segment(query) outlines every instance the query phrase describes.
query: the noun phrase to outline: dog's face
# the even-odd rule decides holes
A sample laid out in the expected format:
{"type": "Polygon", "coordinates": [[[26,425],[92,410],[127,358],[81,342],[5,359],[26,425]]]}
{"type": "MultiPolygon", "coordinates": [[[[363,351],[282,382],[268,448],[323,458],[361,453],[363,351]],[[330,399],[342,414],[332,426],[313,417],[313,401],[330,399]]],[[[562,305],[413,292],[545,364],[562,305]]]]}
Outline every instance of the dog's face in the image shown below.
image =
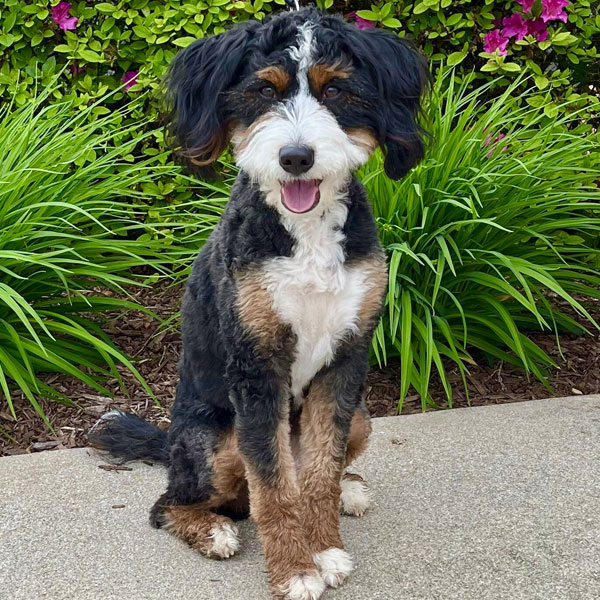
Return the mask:
{"type": "Polygon", "coordinates": [[[173,131],[183,154],[201,168],[215,161],[231,140],[238,166],[260,185],[267,202],[282,212],[302,214],[331,202],[344,187],[353,171],[366,162],[371,153],[379,146],[385,151],[385,172],[394,179],[401,177],[423,157],[422,133],[415,120],[426,77],[425,61],[409,44],[392,34],[381,30],[359,30],[339,19],[311,9],[281,15],[265,23],[247,22],[224,34],[197,41],[178,55],[170,72],[170,89],[174,100],[173,131]]]}

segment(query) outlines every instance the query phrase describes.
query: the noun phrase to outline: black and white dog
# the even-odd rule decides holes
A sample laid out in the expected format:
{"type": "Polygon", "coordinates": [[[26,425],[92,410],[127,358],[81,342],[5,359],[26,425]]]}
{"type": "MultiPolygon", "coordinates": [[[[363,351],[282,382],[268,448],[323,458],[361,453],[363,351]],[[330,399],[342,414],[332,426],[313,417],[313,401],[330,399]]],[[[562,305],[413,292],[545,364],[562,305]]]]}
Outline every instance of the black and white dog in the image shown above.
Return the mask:
{"type": "Polygon", "coordinates": [[[409,43],[382,29],[361,30],[312,8],[276,16],[265,22],[245,22],[226,33],[195,42],[177,56],[169,74],[174,108],[171,127],[183,154],[201,170],[208,168],[231,142],[240,172],[223,216],[195,262],[182,305],[183,354],[179,367],[180,378],[168,436],[136,417],[121,413],[105,419],[90,436],[93,444],[127,460],[146,457],[169,464],[169,487],[152,509],[151,523],[175,533],[204,555],[226,559],[239,549],[238,531],[231,518],[250,513],[259,528],[274,596],[294,600],[316,600],[327,586],[338,587],[353,569],[339,534],[339,510],[361,516],[368,504],[367,486],[359,476],[345,472],[345,467],[365,449],[370,428],[363,398],[370,340],[379,316],[387,280],[386,263],[365,191],[353,174],[378,146],[384,150],[386,175],[397,180],[423,157],[422,132],[416,122],[426,77],[426,63],[409,43]]]}

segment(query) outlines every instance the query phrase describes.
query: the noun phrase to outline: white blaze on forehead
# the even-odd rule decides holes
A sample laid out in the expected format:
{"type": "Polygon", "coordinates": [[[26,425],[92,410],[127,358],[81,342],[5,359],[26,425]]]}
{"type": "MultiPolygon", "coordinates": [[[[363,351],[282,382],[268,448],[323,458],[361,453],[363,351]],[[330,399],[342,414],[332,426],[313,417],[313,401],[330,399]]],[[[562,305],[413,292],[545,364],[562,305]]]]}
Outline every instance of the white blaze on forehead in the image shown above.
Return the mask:
{"type": "Polygon", "coordinates": [[[298,27],[297,41],[298,46],[289,48],[288,52],[291,58],[297,65],[297,77],[301,92],[305,93],[309,93],[308,76],[308,70],[314,59],[315,50],[314,45],[314,34],[313,36],[314,23],[307,22],[298,27]]]}

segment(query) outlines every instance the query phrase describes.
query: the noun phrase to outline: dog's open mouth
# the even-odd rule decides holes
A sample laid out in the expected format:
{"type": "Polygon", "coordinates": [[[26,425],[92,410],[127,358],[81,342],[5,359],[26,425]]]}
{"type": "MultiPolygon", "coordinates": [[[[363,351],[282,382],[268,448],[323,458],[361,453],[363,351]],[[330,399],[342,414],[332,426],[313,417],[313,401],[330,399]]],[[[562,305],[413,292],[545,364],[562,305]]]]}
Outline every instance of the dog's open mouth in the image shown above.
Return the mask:
{"type": "Polygon", "coordinates": [[[319,187],[321,180],[314,179],[312,180],[296,180],[289,182],[281,183],[281,197],[283,205],[292,212],[297,213],[304,213],[310,211],[319,203],[320,197],[319,187]]]}

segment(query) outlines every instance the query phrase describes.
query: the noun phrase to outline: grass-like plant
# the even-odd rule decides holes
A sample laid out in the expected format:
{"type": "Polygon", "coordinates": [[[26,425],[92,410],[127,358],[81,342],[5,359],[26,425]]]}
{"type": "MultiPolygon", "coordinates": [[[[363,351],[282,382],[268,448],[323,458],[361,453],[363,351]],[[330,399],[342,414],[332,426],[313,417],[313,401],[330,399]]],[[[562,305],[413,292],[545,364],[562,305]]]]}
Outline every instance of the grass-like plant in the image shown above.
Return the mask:
{"type": "Polygon", "coordinates": [[[149,196],[144,189],[166,174],[175,177],[179,170],[173,166],[163,166],[165,156],[135,157],[136,149],[150,133],[143,133],[138,123],[124,127],[121,123],[132,121],[131,107],[111,112],[97,105],[80,110],[66,97],[51,104],[52,85],[36,96],[35,101],[19,108],[9,104],[0,109],[0,397],[16,417],[10,393],[19,388],[47,423],[37,400],[40,396],[63,400],[60,393],[40,380],[40,372],[58,372],[77,377],[99,392],[109,394],[101,382],[106,375],[120,378],[116,365],[125,365],[142,381],[133,364],[111,342],[91,316],[99,311],[140,307],[120,298],[101,293],[98,289],[120,291],[126,286],[142,282],[134,273],[136,268],[149,265],[159,268],[169,260],[159,252],[164,247],[164,236],[146,224],[143,205],[139,202],[133,208],[133,201],[149,196]]]}
{"type": "Polygon", "coordinates": [[[467,84],[457,85],[450,73],[436,79],[426,111],[432,138],[426,160],[400,182],[392,182],[383,175],[379,159],[364,168],[362,178],[372,198],[383,244],[388,251],[390,262],[386,312],[376,332],[372,348],[380,363],[395,355],[401,360],[401,393],[399,410],[411,384],[421,397],[423,407],[433,404],[428,389],[433,369],[437,370],[451,407],[453,394],[445,373],[448,366],[456,363],[465,381],[470,363],[487,358],[504,360],[544,380],[548,368],[556,365],[548,355],[526,335],[535,329],[586,333],[580,319],[597,326],[580,301],[583,296],[600,298],[597,241],[600,228],[600,175],[597,157],[599,136],[579,120],[577,111],[551,119],[542,110],[514,100],[523,81],[511,85],[502,96],[486,102],[487,86],[471,91],[467,84]]]}

